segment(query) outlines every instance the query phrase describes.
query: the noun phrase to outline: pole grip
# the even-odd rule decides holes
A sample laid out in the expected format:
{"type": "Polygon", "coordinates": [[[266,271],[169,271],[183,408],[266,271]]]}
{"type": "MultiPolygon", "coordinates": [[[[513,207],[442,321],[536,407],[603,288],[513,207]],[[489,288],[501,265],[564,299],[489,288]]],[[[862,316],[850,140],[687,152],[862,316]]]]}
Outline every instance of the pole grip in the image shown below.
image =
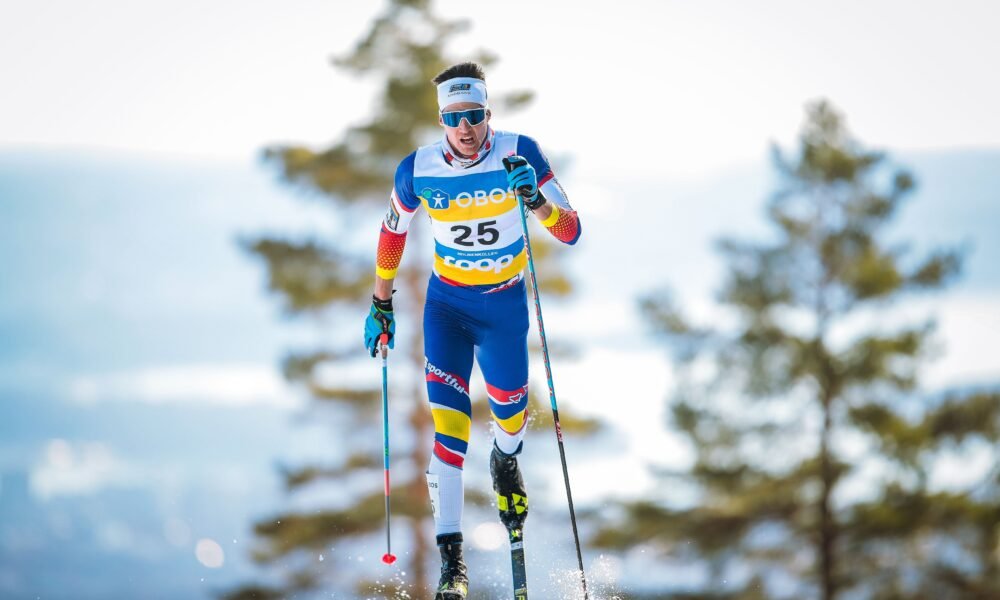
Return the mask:
{"type": "MultiPolygon", "coordinates": [[[[528,164],[525,158],[517,156],[516,157],[512,151],[508,156],[502,159],[502,163],[507,173],[509,173],[519,166],[528,164]]],[[[528,190],[527,186],[522,187],[517,190],[523,196],[525,192],[524,190],[528,190]]]]}
{"type": "Polygon", "coordinates": [[[513,152],[512,152],[501,160],[505,168],[508,173],[517,167],[528,163],[525,159],[521,157],[515,157],[513,152]]]}
{"type": "Polygon", "coordinates": [[[382,333],[379,338],[379,342],[381,347],[381,353],[383,358],[387,358],[388,348],[388,344],[389,338],[387,333],[382,333]]]}

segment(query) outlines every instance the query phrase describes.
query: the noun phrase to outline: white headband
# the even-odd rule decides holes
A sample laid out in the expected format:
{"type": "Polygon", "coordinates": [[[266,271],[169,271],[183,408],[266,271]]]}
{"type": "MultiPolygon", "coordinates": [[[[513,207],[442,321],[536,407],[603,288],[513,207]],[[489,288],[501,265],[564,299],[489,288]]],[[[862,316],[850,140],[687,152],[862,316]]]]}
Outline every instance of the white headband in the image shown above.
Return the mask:
{"type": "Polygon", "coordinates": [[[487,92],[485,82],[479,79],[466,77],[456,77],[443,82],[437,86],[437,92],[439,108],[441,110],[454,103],[467,102],[476,103],[487,107],[487,92]]]}

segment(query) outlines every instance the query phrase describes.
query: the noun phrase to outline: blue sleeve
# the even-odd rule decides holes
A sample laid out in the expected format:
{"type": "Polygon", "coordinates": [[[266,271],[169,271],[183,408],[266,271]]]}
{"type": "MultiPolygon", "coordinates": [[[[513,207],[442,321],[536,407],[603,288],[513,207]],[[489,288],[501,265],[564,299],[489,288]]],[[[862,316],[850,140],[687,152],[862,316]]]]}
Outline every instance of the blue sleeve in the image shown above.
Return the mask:
{"type": "Polygon", "coordinates": [[[537,178],[540,186],[546,182],[554,176],[547,158],[541,150],[538,144],[533,138],[523,135],[519,135],[518,138],[516,154],[525,158],[531,166],[535,169],[537,178]]]}
{"type": "Polygon", "coordinates": [[[394,188],[397,197],[403,206],[411,211],[417,209],[420,205],[420,201],[414,192],[413,187],[413,177],[415,158],[416,152],[413,152],[401,161],[396,170],[394,181],[394,188]]]}

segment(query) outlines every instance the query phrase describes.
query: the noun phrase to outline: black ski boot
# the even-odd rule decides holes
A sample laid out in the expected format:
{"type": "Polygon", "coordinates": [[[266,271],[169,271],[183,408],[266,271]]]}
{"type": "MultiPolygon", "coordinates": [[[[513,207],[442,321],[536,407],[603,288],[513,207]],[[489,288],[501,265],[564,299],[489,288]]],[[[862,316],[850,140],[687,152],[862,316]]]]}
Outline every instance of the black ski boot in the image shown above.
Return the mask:
{"type": "Polygon", "coordinates": [[[436,536],[442,560],[441,576],[435,600],[465,600],[468,592],[468,585],[467,568],[462,557],[462,547],[463,537],[460,532],[436,536]]]}
{"type": "Polygon", "coordinates": [[[509,531],[522,529],[528,510],[528,501],[522,476],[518,464],[516,456],[521,451],[521,444],[513,455],[504,454],[494,443],[490,463],[490,470],[493,482],[493,488],[497,495],[497,503],[500,520],[509,531]]]}

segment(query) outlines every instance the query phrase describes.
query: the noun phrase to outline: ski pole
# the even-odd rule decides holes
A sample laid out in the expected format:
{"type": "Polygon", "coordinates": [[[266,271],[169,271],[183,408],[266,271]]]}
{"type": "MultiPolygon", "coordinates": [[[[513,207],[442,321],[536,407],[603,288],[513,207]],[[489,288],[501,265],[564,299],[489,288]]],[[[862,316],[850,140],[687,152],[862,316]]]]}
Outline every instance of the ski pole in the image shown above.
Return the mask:
{"type": "Polygon", "coordinates": [[[391,553],[390,518],[391,514],[390,503],[389,447],[388,410],[387,362],[388,346],[388,334],[383,333],[380,337],[382,364],[382,400],[383,434],[384,474],[384,483],[386,526],[386,534],[387,552],[383,555],[382,560],[385,564],[390,565],[396,561],[396,556],[391,553]]]}
{"type": "MultiPolygon", "coordinates": [[[[567,496],[569,509],[581,580],[585,600],[589,600],[587,585],[568,471],[565,451],[551,369],[549,353],[545,333],[539,293],[531,248],[525,207],[522,196],[515,190],[522,226],[528,262],[530,280],[533,293],[535,309],[542,349],[551,406],[567,496]]],[[[512,153],[503,159],[504,168],[509,174],[515,167],[528,163],[523,159],[511,160],[512,153]]]]}

